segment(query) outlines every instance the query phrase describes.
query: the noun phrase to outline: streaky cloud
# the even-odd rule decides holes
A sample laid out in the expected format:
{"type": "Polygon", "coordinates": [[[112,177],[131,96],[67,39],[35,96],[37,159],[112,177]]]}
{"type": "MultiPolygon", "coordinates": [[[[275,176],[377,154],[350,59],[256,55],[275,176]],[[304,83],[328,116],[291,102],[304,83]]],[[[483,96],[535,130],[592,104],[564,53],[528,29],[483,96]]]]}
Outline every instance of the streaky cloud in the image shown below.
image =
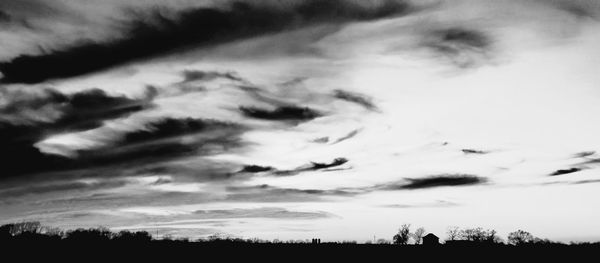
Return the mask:
{"type": "Polygon", "coordinates": [[[597,180],[583,180],[572,182],[572,184],[583,184],[596,183],[600,183],[600,179],[595,179],[597,180]]]}
{"type": "Polygon", "coordinates": [[[228,194],[227,200],[236,202],[240,201],[249,202],[255,201],[266,202],[295,202],[318,201],[324,201],[324,198],[331,197],[351,197],[361,193],[360,189],[333,189],[329,190],[319,189],[308,189],[284,188],[263,184],[262,185],[244,186],[231,186],[227,188],[228,194]]]}
{"type": "Polygon", "coordinates": [[[382,190],[406,190],[425,189],[438,187],[451,186],[461,186],[476,185],[481,184],[487,182],[487,179],[473,175],[461,174],[456,175],[440,175],[421,178],[407,178],[405,183],[399,183],[379,186],[378,188],[382,190]]]}
{"type": "Polygon", "coordinates": [[[224,79],[228,79],[234,81],[238,81],[243,82],[244,80],[234,72],[226,72],[212,71],[190,70],[186,70],[182,73],[184,78],[183,82],[202,81],[209,81],[221,78],[224,79]]]}
{"type": "Polygon", "coordinates": [[[594,151],[584,151],[582,152],[581,152],[574,154],[574,157],[577,158],[586,158],[592,156],[597,153],[594,151]]]}
{"type": "Polygon", "coordinates": [[[333,96],[338,99],[354,103],[372,111],[378,111],[378,108],[376,106],[372,101],[372,99],[364,95],[354,92],[347,91],[339,89],[335,90],[333,96]]]}
{"type": "Polygon", "coordinates": [[[461,150],[464,154],[471,155],[480,155],[487,154],[490,152],[488,151],[479,150],[471,149],[463,149],[461,150]]]}
{"type": "Polygon", "coordinates": [[[403,1],[383,0],[375,6],[365,6],[353,1],[341,0],[320,1],[315,0],[305,1],[286,1],[278,5],[267,5],[254,2],[230,1],[220,6],[189,9],[177,12],[168,12],[157,8],[148,14],[140,10],[131,11],[132,20],[121,26],[125,29],[121,37],[103,42],[81,41],[63,49],[55,50],[39,55],[22,55],[11,60],[0,63],[0,71],[4,76],[0,81],[4,83],[37,83],[50,79],[65,78],[83,75],[139,60],[177,53],[189,49],[209,46],[241,39],[322,23],[339,23],[375,19],[404,13],[409,10],[409,5],[403,1]]]}
{"type": "Polygon", "coordinates": [[[243,173],[258,173],[271,171],[275,168],[268,166],[250,165],[246,165],[238,172],[243,173]]]}
{"type": "Polygon", "coordinates": [[[34,144],[49,136],[56,134],[91,130],[102,126],[105,121],[124,117],[137,112],[153,107],[152,100],[155,94],[147,90],[143,98],[136,99],[118,95],[110,95],[99,89],[93,89],[69,94],[65,94],[52,89],[47,89],[34,93],[19,91],[2,90],[2,94],[9,98],[9,103],[0,106],[0,159],[5,165],[1,178],[8,178],[24,174],[41,172],[69,167],[71,162],[67,157],[42,152],[34,144]],[[27,160],[28,165],[22,164],[23,160],[27,160]]]}
{"type": "Polygon", "coordinates": [[[293,211],[282,208],[272,207],[262,207],[264,208],[242,209],[212,210],[198,210],[193,212],[194,218],[213,219],[224,219],[247,218],[262,218],[285,219],[318,219],[331,217],[331,214],[323,212],[307,212],[293,211]]]}
{"type": "Polygon", "coordinates": [[[450,207],[459,206],[459,204],[453,202],[442,200],[438,200],[434,202],[421,203],[409,204],[393,204],[385,205],[382,207],[393,208],[407,209],[412,208],[439,208],[450,207]]]}
{"type": "Polygon", "coordinates": [[[578,168],[574,167],[575,168],[563,169],[557,170],[549,175],[552,176],[556,176],[561,175],[574,173],[578,172],[582,170],[582,168],[578,168]]]}
{"type": "Polygon", "coordinates": [[[357,129],[355,130],[354,130],[332,142],[332,144],[336,144],[345,141],[354,137],[361,131],[361,129],[357,129]]]}
{"type": "Polygon", "coordinates": [[[247,129],[237,124],[211,120],[188,118],[162,118],[146,124],[143,129],[121,134],[119,139],[114,143],[97,149],[83,150],[77,152],[74,166],[91,166],[112,165],[122,163],[144,163],[151,161],[155,164],[187,156],[204,156],[219,153],[231,149],[240,147],[244,144],[239,137],[247,129]]]}
{"type": "Polygon", "coordinates": [[[349,160],[345,158],[341,157],[339,157],[328,163],[311,162],[311,163],[304,166],[302,166],[292,170],[279,170],[274,172],[275,175],[281,176],[285,176],[296,175],[303,172],[322,170],[326,170],[328,169],[337,167],[347,163],[349,160]]]}
{"type": "Polygon", "coordinates": [[[309,121],[321,116],[321,113],[311,109],[307,107],[287,106],[283,106],[277,107],[272,110],[262,108],[252,107],[243,107],[242,105],[239,109],[243,115],[252,118],[273,121],[287,121],[295,123],[309,121]]]}
{"type": "Polygon", "coordinates": [[[0,190],[0,197],[4,199],[5,198],[12,198],[19,197],[24,195],[33,194],[41,194],[79,190],[89,191],[94,190],[109,188],[115,188],[119,187],[124,186],[128,183],[126,180],[104,180],[102,181],[85,182],[83,181],[75,181],[59,183],[42,184],[38,184],[30,186],[25,186],[0,190]]]}

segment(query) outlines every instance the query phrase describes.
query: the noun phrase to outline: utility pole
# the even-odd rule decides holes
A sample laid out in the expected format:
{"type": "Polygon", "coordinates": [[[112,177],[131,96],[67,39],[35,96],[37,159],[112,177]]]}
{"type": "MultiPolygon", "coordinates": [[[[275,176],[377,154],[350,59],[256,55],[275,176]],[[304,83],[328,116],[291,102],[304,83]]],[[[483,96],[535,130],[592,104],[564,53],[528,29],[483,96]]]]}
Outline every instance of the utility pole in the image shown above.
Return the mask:
{"type": "Polygon", "coordinates": [[[159,225],[155,224],[156,236],[157,241],[159,237],[158,232],[158,226],[159,225]]]}

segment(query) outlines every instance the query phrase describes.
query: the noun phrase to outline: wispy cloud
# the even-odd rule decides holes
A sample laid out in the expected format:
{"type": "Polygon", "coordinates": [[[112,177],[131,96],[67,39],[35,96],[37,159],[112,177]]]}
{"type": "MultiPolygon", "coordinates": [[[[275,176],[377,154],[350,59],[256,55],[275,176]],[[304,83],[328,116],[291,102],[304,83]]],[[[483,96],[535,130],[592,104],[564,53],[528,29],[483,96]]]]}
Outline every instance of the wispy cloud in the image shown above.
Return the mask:
{"type": "Polygon", "coordinates": [[[307,107],[287,106],[282,106],[276,108],[272,110],[254,107],[239,107],[240,110],[245,116],[253,118],[274,121],[287,121],[292,123],[296,123],[300,122],[309,121],[318,117],[322,114],[318,112],[307,107]]]}
{"type": "Polygon", "coordinates": [[[582,170],[581,168],[577,168],[573,167],[575,168],[563,169],[557,170],[549,175],[552,176],[556,176],[560,175],[569,174],[581,171],[582,170]]]}
{"type": "Polygon", "coordinates": [[[334,97],[338,99],[346,101],[357,104],[369,110],[376,111],[379,109],[376,106],[372,101],[372,99],[362,94],[347,91],[339,89],[334,91],[334,97]]]}
{"type": "Polygon", "coordinates": [[[433,176],[421,178],[407,178],[407,183],[403,183],[387,185],[382,185],[380,189],[389,190],[408,190],[423,189],[439,187],[450,186],[463,186],[476,185],[481,184],[487,182],[487,179],[471,175],[462,175],[464,174],[453,175],[443,175],[433,176]]]}
{"type": "Polygon", "coordinates": [[[485,33],[475,29],[457,27],[430,31],[424,41],[424,45],[432,50],[435,55],[441,56],[446,58],[455,65],[462,68],[466,68],[476,66],[488,61],[493,45],[492,38],[485,33]]]}
{"type": "Polygon", "coordinates": [[[72,45],[71,47],[40,55],[24,55],[7,62],[0,63],[0,70],[5,76],[0,80],[4,83],[37,83],[48,79],[78,76],[134,61],[178,52],[191,47],[209,46],[234,40],[267,34],[318,23],[338,23],[346,21],[374,19],[403,13],[408,10],[408,4],[401,1],[382,1],[383,4],[367,7],[352,1],[339,0],[331,1],[307,0],[309,1],[288,1],[277,6],[258,4],[254,2],[238,1],[229,2],[219,7],[202,7],[173,12],[161,9],[154,10],[148,14],[137,10],[131,11],[130,16],[137,17],[121,27],[125,29],[124,37],[113,40],[72,45]]]}
{"type": "Polygon", "coordinates": [[[211,219],[248,218],[265,218],[288,219],[313,219],[326,218],[332,216],[328,213],[322,212],[309,212],[291,211],[283,208],[269,207],[264,208],[248,209],[215,210],[198,210],[193,212],[195,218],[211,219]]]}
{"type": "Polygon", "coordinates": [[[102,126],[104,121],[123,117],[152,107],[153,92],[148,90],[143,97],[138,99],[117,95],[110,95],[101,90],[95,89],[70,94],[66,94],[50,89],[37,92],[3,90],[4,96],[8,99],[8,103],[0,106],[0,145],[2,149],[0,157],[7,165],[2,177],[10,177],[26,173],[31,173],[59,169],[69,166],[70,160],[65,157],[42,152],[34,145],[39,141],[48,136],[59,133],[90,130],[102,126]],[[21,160],[28,160],[29,165],[23,165],[21,160]]]}

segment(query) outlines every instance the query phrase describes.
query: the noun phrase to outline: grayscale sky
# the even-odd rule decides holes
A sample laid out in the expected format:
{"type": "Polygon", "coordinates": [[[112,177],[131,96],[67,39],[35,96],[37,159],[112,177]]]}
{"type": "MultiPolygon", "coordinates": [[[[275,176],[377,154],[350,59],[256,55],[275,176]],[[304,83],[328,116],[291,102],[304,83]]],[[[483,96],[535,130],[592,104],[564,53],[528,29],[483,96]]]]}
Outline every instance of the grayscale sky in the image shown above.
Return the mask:
{"type": "Polygon", "coordinates": [[[164,235],[199,237],[215,234],[272,239],[370,240],[374,236],[390,239],[401,224],[411,223],[444,238],[448,226],[495,228],[501,235],[522,228],[537,236],[562,241],[600,239],[600,92],[600,2],[593,0],[377,0],[153,1],[131,0],[0,0],[0,223],[34,220],[64,228],[106,226],[112,229],[145,229],[164,235]]]}

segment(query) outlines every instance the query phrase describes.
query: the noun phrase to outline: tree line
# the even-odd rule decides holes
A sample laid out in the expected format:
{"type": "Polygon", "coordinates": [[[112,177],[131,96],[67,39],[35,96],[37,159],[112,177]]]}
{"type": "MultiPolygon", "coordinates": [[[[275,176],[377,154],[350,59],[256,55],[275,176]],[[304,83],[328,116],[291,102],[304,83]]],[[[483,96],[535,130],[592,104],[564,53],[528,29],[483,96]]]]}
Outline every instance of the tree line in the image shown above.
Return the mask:
{"type": "MultiPolygon", "coordinates": [[[[524,230],[517,230],[508,234],[506,242],[498,235],[497,231],[479,227],[473,228],[466,228],[462,229],[456,226],[448,227],[446,234],[448,239],[444,240],[446,244],[485,243],[490,244],[505,244],[517,246],[536,244],[562,244],[557,242],[546,239],[539,238],[524,230]]],[[[392,243],[399,245],[408,245],[412,239],[413,244],[422,244],[423,238],[427,231],[422,227],[420,227],[411,232],[411,224],[403,224],[392,238],[392,243]]]]}
{"type": "MultiPolygon", "coordinates": [[[[102,242],[116,241],[141,243],[155,241],[189,242],[222,244],[228,243],[275,244],[307,244],[314,243],[307,240],[294,240],[284,241],[280,240],[246,239],[216,234],[192,241],[186,238],[176,239],[167,235],[159,239],[146,231],[131,231],[125,230],[114,232],[105,227],[87,228],[81,228],[69,230],[64,230],[54,227],[45,226],[38,222],[19,222],[0,226],[0,241],[10,240],[39,241],[69,241],[102,242]]],[[[508,234],[506,242],[500,237],[496,231],[479,227],[473,228],[461,228],[454,226],[447,229],[445,243],[447,245],[453,245],[476,244],[521,246],[532,245],[568,245],[562,243],[536,237],[527,231],[517,230],[508,234]]],[[[398,231],[392,238],[391,242],[385,239],[380,239],[374,242],[379,245],[389,244],[400,245],[414,244],[419,245],[423,243],[423,239],[427,232],[424,227],[418,227],[413,231],[410,224],[402,224],[398,231]]],[[[339,242],[325,242],[322,244],[359,244],[355,241],[341,241],[339,242]]],[[[571,243],[571,245],[600,245],[599,241],[594,243],[571,243]]]]}

